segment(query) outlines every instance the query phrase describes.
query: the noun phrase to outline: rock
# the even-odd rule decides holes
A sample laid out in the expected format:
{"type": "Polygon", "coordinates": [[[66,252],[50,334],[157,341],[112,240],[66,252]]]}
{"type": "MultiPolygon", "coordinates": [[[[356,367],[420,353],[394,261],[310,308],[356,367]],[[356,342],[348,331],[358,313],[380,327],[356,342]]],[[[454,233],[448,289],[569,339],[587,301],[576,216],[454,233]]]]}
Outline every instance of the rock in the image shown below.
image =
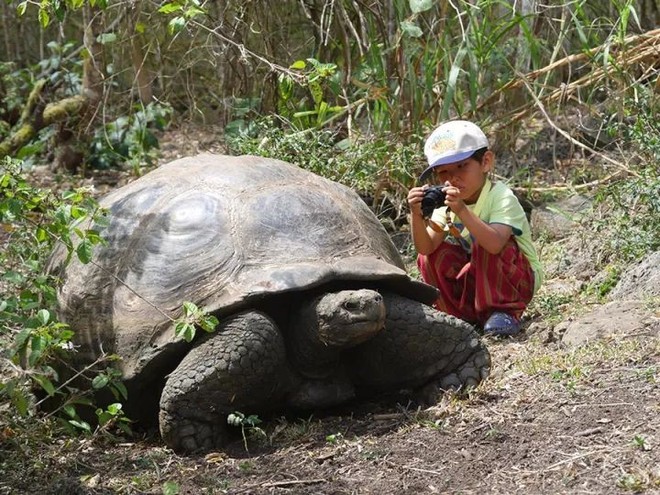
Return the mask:
{"type": "Polygon", "coordinates": [[[610,299],[614,300],[625,299],[644,299],[650,297],[656,297],[660,296],[660,251],[657,251],[647,256],[639,263],[624,273],[616,286],[610,294],[610,299]]]}
{"type": "Polygon", "coordinates": [[[531,216],[531,225],[535,236],[544,235],[552,239],[561,239],[569,235],[583,215],[591,206],[590,200],[582,196],[576,195],[546,206],[542,208],[533,209],[531,216]]]}
{"type": "Polygon", "coordinates": [[[657,335],[660,319],[657,314],[653,314],[643,301],[616,301],[601,306],[586,314],[571,321],[562,322],[555,327],[556,333],[563,333],[562,343],[571,346],[578,346],[611,336],[628,336],[633,334],[637,335],[646,333],[657,335]]]}

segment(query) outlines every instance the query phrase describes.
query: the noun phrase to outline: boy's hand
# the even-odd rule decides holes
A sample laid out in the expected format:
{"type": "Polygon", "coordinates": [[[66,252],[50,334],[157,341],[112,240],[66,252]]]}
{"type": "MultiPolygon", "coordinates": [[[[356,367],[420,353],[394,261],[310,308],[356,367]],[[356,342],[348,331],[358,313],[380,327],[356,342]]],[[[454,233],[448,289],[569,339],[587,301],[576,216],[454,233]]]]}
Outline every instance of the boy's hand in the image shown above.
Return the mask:
{"type": "Polygon", "coordinates": [[[461,212],[466,208],[464,201],[459,197],[461,192],[457,187],[453,186],[448,182],[446,182],[443,191],[446,195],[445,203],[456,215],[460,217],[461,212]]]}
{"type": "Polygon", "coordinates": [[[422,200],[424,196],[424,192],[429,186],[424,184],[423,186],[410,189],[407,199],[410,211],[413,216],[422,217],[421,204],[422,200]]]}

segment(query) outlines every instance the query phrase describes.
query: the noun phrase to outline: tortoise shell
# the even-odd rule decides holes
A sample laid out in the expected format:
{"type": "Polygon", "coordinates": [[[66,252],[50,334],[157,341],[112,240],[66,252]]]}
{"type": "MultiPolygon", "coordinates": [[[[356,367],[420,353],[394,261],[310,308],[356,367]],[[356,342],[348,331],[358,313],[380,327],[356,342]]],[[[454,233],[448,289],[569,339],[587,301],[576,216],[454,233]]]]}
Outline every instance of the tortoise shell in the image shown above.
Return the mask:
{"type": "Polygon", "coordinates": [[[92,362],[103,353],[117,353],[123,358],[119,365],[125,379],[140,377],[155,359],[170,359],[168,350],[188,345],[175,336],[172,320],[180,316],[183,302],[188,300],[219,316],[247,307],[264,298],[343,282],[383,285],[413,299],[429,303],[437,297],[434,289],[408,277],[399,253],[376,216],[353,190],[282,161],[252,156],[227,156],[203,154],[170,162],[104,197],[99,204],[109,210],[109,225],[101,232],[108,244],[97,248],[90,263],[84,264],[76,260],[65,266],[66,250],[56,250],[51,260],[52,271],[59,267],[63,282],[59,293],[60,317],[75,330],[79,361],[92,362]]]}

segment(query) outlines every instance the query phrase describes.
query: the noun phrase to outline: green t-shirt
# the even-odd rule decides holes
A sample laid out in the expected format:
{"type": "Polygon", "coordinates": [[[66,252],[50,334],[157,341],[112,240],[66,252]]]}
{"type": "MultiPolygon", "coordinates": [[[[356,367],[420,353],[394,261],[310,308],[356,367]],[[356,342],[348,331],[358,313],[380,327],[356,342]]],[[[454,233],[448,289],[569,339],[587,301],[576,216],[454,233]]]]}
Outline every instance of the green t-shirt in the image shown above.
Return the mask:
{"type": "MultiPolygon", "coordinates": [[[[531,229],[523,208],[511,189],[502,182],[498,182],[493,185],[490,180],[487,180],[476,203],[466,206],[484,222],[491,224],[503,224],[511,227],[516,241],[520,249],[527,258],[534,273],[535,282],[534,287],[534,293],[541,286],[544,277],[541,263],[531,237],[531,229]]],[[[460,231],[464,239],[471,245],[472,241],[470,233],[462,224],[459,218],[451,211],[451,220],[460,231]]],[[[442,226],[446,226],[446,206],[433,211],[432,220],[442,226]]]]}

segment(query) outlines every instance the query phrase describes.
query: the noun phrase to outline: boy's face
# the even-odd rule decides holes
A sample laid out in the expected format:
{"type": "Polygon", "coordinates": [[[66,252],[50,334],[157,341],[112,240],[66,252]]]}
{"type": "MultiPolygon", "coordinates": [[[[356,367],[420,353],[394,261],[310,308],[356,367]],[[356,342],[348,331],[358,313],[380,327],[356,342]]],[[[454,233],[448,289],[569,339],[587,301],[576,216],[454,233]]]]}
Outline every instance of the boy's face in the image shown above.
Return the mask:
{"type": "Polygon", "coordinates": [[[436,167],[433,171],[434,181],[441,185],[450,185],[455,187],[460,190],[459,198],[468,203],[473,203],[477,201],[480,193],[486,181],[488,172],[491,170],[494,157],[492,151],[486,151],[480,162],[472,157],[462,161],[436,167]]]}

